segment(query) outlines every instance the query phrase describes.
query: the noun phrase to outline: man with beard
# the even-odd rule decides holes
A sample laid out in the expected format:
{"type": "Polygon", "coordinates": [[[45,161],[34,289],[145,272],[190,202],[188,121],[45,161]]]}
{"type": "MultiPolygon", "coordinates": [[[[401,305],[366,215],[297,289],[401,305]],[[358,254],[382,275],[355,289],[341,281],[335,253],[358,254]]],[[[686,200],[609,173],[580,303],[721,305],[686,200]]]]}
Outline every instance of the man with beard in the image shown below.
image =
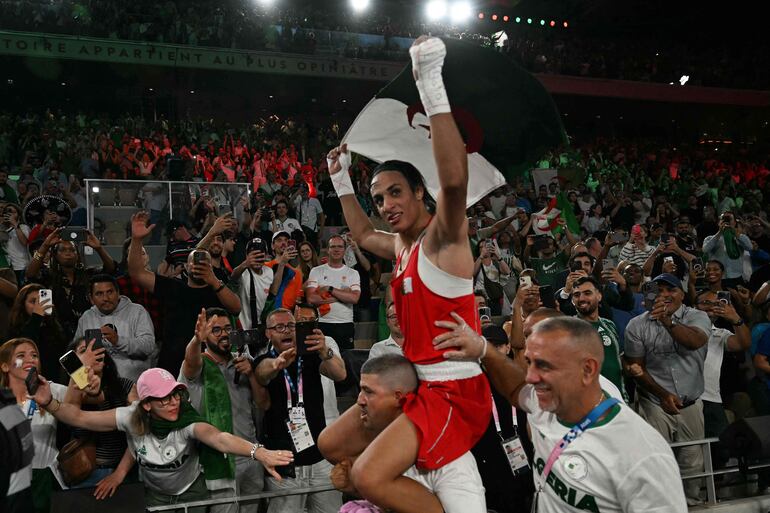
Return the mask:
{"type": "Polygon", "coordinates": [[[225,245],[230,245],[230,241],[236,228],[237,224],[231,213],[227,213],[217,218],[212,227],[201,241],[197,244],[196,249],[208,250],[211,257],[212,268],[216,277],[225,283],[229,282],[232,271],[232,268],[227,260],[228,249],[225,245]]]}
{"type": "Polygon", "coordinates": [[[584,276],[575,281],[572,290],[572,302],[577,312],[576,317],[586,321],[596,329],[604,349],[604,356],[600,374],[613,382],[618,389],[622,391],[623,397],[627,400],[623,384],[622,373],[621,354],[617,329],[613,321],[599,316],[599,305],[603,297],[598,282],[592,276],[584,276]]]}
{"type": "MultiPolygon", "coordinates": [[[[228,313],[220,308],[214,307],[200,310],[195,327],[195,333],[187,346],[178,381],[187,385],[192,405],[209,422],[219,429],[248,440],[257,440],[256,424],[261,420],[263,410],[269,407],[269,399],[266,389],[258,383],[252,365],[252,358],[246,346],[243,354],[233,355],[229,337],[233,328],[228,313]]],[[[212,498],[220,498],[235,495],[251,495],[263,491],[263,469],[253,464],[250,458],[238,456],[231,460],[232,479],[217,483],[223,487],[212,491],[212,498]]],[[[226,504],[214,507],[212,512],[247,512],[256,513],[259,503],[255,502],[245,505],[226,504]]]]}
{"type": "Polygon", "coordinates": [[[121,295],[116,279],[112,275],[103,274],[93,276],[90,281],[89,298],[93,306],[80,317],[74,337],[75,341],[84,336],[86,330],[97,329],[101,331],[106,350],[114,361],[120,376],[136,382],[140,374],[152,366],[156,348],[154,331],[150,315],[142,305],[134,303],[128,298],[121,295]]]}
{"type": "Polygon", "coordinates": [[[210,254],[204,250],[194,250],[188,256],[186,265],[187,275],[187,282],[165,277],[145,270],[142,254],[142,240],[151,233],[155,225],[146,226],[150,215],[143,211],[132,216],[132,238],[128,253],[128,270],[131,277],[139,286],[155,295],[163,307],[163,344],[159,352],[158,366],[167,370],[173,375],[177,375],[183,358],[186,342],[186,334],[193,330],[200,309],[210,307],[224,307],[229,314],[238,315],[241,309],[240,299],[223,282],[217,279],[212,270],[210,254]]]}
{"type": "Polygon", "coordinates": [[[696,242],[693,236],[693,227],[688,216],[680,216],[676,221],[675,227],[676,233],[676,243],[681,249],[689,253],[694,254],[697,252],[696,242]]]}

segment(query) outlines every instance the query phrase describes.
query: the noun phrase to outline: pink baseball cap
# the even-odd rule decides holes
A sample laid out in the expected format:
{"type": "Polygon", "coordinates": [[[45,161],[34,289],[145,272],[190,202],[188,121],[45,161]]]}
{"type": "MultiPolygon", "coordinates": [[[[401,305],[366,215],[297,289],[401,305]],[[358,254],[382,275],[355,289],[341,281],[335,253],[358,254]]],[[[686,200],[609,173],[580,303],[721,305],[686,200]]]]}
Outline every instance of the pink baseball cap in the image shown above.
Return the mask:
{"type": "Polygon", "coordinates": [[[137,390],[140,401],[150,397],[159,398],[165,397],[178,388],[187,389],[186,385],[178,382],[171,373],[161,368],[152,368],[143,372],[139,377],[137,381],[137,390]]]}

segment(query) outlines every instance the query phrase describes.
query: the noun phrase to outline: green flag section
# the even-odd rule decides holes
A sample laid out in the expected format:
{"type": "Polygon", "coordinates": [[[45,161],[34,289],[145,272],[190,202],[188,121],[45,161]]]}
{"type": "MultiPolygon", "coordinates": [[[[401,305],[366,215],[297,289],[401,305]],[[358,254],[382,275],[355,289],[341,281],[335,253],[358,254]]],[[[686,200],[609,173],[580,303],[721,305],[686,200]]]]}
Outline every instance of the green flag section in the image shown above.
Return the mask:
{"type": "Polygon", "coordinates": [[[575,215],[572,207],[563,192],[558,195],[550,199],[549,204],[542,210],[533,214],[534,220],[532,224],[533,230],[536,234],[551,234],[561,229],[559,220],[564,219],[567,228],[574,234],[580,235],[580,225],[575,215]]]}
{"type": "MultiPolygon", "coordinates": [[[[454,117],[466,143],[469,167],[468,205],[474,203],[512,177],[522,173],[533,165],[546,150],[566,143],[566,135],[553,101],[540,82],[500,52],[463,41],[444,38],[447,52],[442,74],[454,117]]],[[[409,63],[399,75],[376,95],[359,114],[343,139],[351,150],[379,162],[395,159],[411,162],[423,175],[430,192],[435,196],[439,187],[431,145],[429,121],[422,107],[409,63]]]]}

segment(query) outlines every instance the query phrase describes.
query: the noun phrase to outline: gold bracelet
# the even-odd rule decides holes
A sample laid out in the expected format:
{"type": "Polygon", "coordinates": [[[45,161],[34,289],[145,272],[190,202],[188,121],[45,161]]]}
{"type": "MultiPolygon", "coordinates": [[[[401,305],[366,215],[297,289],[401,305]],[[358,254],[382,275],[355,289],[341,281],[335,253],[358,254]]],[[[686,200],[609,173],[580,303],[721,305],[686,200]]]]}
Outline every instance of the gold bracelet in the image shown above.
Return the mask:
{"type": "Polygon", "coordinates": [[[44,408],[45,410],[52,414],[59,410],[61,407],[61,402],[57,399],[52,397],[52,401],[45,407],[44,408]],[[51,403],[54,401],[58,402],[57,403],[57,407],[55,409],[51,409],[51,403]]]}
{"type": "Polygon", "coordinates": [[[41,262],[44,260],[42,255],[36,250],[33,254],[33,258],[38,261],[41,262]]]}

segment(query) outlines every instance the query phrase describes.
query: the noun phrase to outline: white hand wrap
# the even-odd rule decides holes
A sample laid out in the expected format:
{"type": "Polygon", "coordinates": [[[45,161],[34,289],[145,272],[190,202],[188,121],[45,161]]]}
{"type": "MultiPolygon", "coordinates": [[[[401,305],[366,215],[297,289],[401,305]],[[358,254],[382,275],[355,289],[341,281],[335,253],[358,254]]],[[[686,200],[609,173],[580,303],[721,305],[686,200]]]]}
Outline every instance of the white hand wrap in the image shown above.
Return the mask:
{"type": "Polygon", "coordinates": [[[482,352],[478,360],[478,361],[481,365],[483,359],[485,358],[487,351],[487,347],[488,347],[487,343],[487,339],[485,337],[481,336],[481,340],[483,344],[482,351],[482,352]]]}
{"type": "Polygon", "coordinates": [[[441,74],[447,48],[441,39],[433,37],[416,46],[412,46],[409,50],[416,79],[416,83],[422,104],[428,117],[441,113],[450,113],[451,109],[441,74]]]}
{"type": "MultiPolygon", "coordinates": [[[[338,161],[341,167],[340,171],[334,174],[330,174],[331,181],[336,192],[339,198],[346,195],[356,195],[350,178],[349,171],[352,163],[350,153],[340,153],[338,161]]],[[[332,160],[327,158],[327,164],[330,170],[334,162],[332,160]]]]}

